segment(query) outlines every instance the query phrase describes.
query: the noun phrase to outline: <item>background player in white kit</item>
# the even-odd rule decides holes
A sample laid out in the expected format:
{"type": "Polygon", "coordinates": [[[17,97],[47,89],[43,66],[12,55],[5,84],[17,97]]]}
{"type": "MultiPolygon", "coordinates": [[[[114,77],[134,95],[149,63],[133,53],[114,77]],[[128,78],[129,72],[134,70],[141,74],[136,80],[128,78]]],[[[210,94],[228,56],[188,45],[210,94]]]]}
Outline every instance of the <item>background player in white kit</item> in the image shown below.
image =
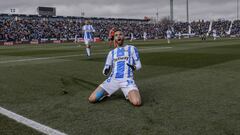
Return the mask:
{"type": "Polygon", "coordinates": [[[182,35],[180,31],[178,33],[178,39],[180,40],[182,35]]]}
{"type": "Polygon", "coordinates": [[[166,33],[167,37],[167,41],[169,45],[170,41],[172,33],[170,29],[168,29],[166,33]]]}
{"type": "Polygon", "coordinates": [[[216,29],[213,29],[213,37],[215,41],[217,37],[217,33],[216,29]]]}
{"type": "Polygon", "coordinates": [[[87,21],[86,19],[85,24],[82,29],[84,33],[84,42],[86,46],[86,48],[87,56],[91,56],[91,42],[92,42],[94,37],[93,36],[93,32],[95,32],[95,30],[88,20],[87,21]]]}
{"type": "Polygon", "coordinates": [[[130,34],[130,41],[131,43],[134,39],[134,35],[132,31],[130,34]]]}
{"type": "Polygon", "coordinates": [[[141,104],[141,99],[139,91],[133,79],[133,72],[134,70],[138,70],[141,68],[141,64],[137,48],[131,45],[124,45],[124,37],[123,32],[119,31],[116,31],[115,34],[114,40],[118,47],[114,49],[109,52],[106,61],[103,71],[103,74],[107,76],[110,73],[109,77],[101,84],[96,88],[90,96],[89,99],[90,102],[93,103],[101,101],[104,97],[109,96],[110,96],[118,90],[121,89],[126,99],[128,99],[132,104],[136,106],[140,106],[141,104]]]}
{"type": "MultiPolygon", "coordinates": [[[[74,42],[75,44],[79,43],[79,36],[78,34],[75,34],[74,42]]],[[[82,46],[79,44],[78,47],[82,46]]]]}
{"type": "Polygon", "coordinates": [[[148,40],[147,39],[147,32],[144,31],[143,36],[144,41],[148,40]]]}

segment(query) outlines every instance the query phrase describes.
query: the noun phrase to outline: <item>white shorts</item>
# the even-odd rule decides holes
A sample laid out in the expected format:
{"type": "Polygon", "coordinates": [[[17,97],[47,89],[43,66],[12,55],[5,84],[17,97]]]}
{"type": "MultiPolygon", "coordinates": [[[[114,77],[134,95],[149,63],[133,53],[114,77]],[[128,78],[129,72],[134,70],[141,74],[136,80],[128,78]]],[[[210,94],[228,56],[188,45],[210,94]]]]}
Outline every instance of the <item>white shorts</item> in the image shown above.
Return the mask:
{"type": "Polygon", "coordinates": [[[137,90],[138,92],[138,89],[133,79],[115,80],[117,79],[108,79],[106,80],[99,86],[102,87],[109,95],[110,96],[114,93],[119,89],[121,89],[126,99],[128,99],[128,93],[132,90],[137,90]]]}
{"type": "Polygon", "coordinates": [[[90,45],[90,42],[94,40],[91,39],[84,39],[85,46],[86,45],[90,45]]]}

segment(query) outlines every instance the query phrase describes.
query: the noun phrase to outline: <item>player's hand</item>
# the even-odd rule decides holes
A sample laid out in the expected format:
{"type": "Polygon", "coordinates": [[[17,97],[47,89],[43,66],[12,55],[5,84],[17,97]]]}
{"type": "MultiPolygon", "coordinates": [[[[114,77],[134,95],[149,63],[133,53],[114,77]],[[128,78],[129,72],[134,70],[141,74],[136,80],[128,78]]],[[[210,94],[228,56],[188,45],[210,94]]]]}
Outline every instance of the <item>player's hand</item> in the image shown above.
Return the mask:
{"type": "Polygon", "coordinates": [[[136,66],[135,65],[131,65],[127,63],[127,64],[134,72],[136,70],[136,66]]]}
{"type": "Polygon", "coordinates": [[[105,69],[103,74],[106,76],[108,75],[111,69],[110,67],[105,69]]]}

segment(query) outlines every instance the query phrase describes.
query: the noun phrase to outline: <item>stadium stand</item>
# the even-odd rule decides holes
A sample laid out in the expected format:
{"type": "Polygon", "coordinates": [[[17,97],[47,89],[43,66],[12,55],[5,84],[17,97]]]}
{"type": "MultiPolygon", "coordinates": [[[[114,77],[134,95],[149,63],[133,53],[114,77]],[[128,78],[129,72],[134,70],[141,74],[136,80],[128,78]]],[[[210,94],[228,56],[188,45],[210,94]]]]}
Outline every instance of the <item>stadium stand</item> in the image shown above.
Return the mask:
{"type": "Polygon", "coordinates": [[[237,20],[233,21],[231,32],[231,35],[237,35],[235,36],[240,37],[240,20],[237,20]]]}
{"type": "Polygon", "coordinates": [[[29,15],[19,14],[0,14],[0,44],[4,44],[6,42],[5,44],[20,43],[37,43],[52,42],[56,40],[61,41],[73,41],[76,34],[80,37],[82,37],[82,28],[84,20],[90,20],[95,28],[97,32],[93,35],[103,40],[107,40],[109,30],[114,27],[121,29],[125,32],[125,36],[129,38],[131,33],[133,33],[136,39],[142,39],[142,35],[145,30],[148,35],[148,39],[152,39],[165,38],[165,33],[170,27],[173,33],[188,33],[188,26],[190,25],[191,29],[191,33],[197,36],[201,35],[201,33],[208,33],[210,36],[213,29],[216,29],[219,36],[225,37],[229,32],[229,34],[239,36],[240,34],[240,21],[236,20],[232,22],[227,20],[207,21],[202,20],[196,21],[191,22],[190,24],[186,22],[176,22],[172,24],[156,23],[152,22],[148,20],[140,19],[109,18],[89,18],[66,16],[60,16],[51,17],[47,16],[29,15]]]}

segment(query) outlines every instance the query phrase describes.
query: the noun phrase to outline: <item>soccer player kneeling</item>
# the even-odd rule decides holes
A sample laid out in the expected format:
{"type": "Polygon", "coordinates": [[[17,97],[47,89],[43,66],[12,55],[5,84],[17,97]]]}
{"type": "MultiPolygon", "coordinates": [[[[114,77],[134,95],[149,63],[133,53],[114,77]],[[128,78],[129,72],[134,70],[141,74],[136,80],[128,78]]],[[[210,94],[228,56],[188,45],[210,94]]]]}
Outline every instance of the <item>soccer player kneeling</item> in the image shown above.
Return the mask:
{"type": "Polygon", "coordinates": [[[114,49],[109,52],[106,61],[103,71],[104,76],[105,75],[109,75],[109,77],[93,91],[89,98],[89,102],[93,103],[101,101],[101,100],[107,96],[110,96],[118,90],[121,89],[126,99],[130,101],[134,106],[140,106],[141,104],[141,98],[138,87],[136,85],[134,80],[133,79],[133,71],[138,70],[141,68],[141,64],[138,51],[137,48],[131,45],[124,45],[124,36],[123,32],[119,31],[116,31],[114,35],[114,40],[118,47],[114,49]]]}

